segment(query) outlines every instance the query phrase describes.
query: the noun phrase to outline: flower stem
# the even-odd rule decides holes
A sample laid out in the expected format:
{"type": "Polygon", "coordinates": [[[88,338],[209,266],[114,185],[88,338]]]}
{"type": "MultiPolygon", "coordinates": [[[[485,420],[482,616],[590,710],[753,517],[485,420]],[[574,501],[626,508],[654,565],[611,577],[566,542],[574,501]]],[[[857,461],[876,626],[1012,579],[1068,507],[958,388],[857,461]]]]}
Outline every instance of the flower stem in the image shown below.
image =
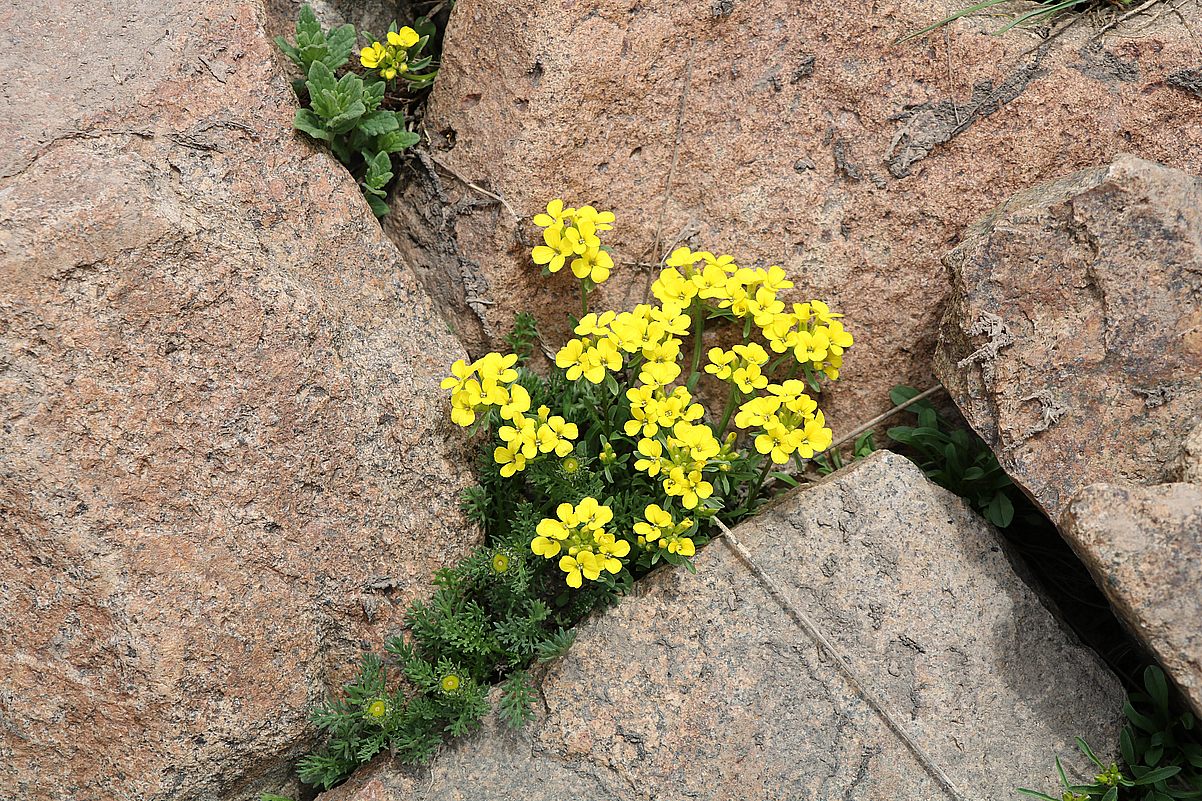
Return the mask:
{"type": "Polygon", "coordinates": [[[686,383],[686,388],[692,393],[700,377],[699,370],[703,347],[703,336],[705,317],[705,310],[702,303],[697,302],[693,314],[694,344],[694,351],[689,376],[686,383]]]}
{"type": "Polygon", "coordinates": [[[581,279],[581,300],[582,308],[581,319],[588,314],[588,279],[581,279]]]}
{"type": "Polygon", "coordinates": [[[760,473],[751,490],[748,494],[743,505],[737,514],[735,518],[742,518],[750,509],[752,503],[759,493],[763,485],[765,479],[773,463],[770,454],[764,456],[765,461],[760,473]]]}
{"type": "Polygon", "coordinates": [[[741,395],[737,386],[732,384],[729,398],[717,430],[717,437],[720,439],[725,433],[728,423],[741,395]]]}

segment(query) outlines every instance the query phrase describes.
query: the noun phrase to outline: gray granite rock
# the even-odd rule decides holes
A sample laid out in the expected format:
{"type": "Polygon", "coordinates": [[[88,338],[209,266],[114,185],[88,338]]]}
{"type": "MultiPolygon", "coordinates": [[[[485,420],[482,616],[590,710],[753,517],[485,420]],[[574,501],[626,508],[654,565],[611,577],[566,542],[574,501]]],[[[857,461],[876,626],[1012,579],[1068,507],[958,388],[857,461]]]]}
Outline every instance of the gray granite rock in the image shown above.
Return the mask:
{"type": "Polygon", "coordinates": [[[1098,744],[1116,742],[1122,693],[1116,679],[1058,623],[1016,572],[997,533],[959,499],[929,483],[913,464],[889,452],[880,452],[807,490],[790,494],[725,540],[714,541],[698,557],[698,575],[665,569],[641,582],[635,595],[583,626],[575,645],[546,675],[536,721],[518,735],[490,727],[445,751],[427,771],[410,771],[380,761],[320,799],[324,801],[398,801],[412,799],[733,799],[1003,799],[1018,785],[1053,787],[1053,756],[1071,751],[1073,736],[1085,734],[1098,744]],[[832,644],[839,660],[818,646],[806,620],[832,644]],[[937,772],[949,778],[953,790],[942,787],[937,772]],[[879,698],[880,714],[867,698],[879,698]]]}
{"type": "Polygon", "coordinates": [[[1130,629],[1152,652],[1198,714],[1202,715],[1202,518],[1202,484],[1172,483],[1151,487],[1130,487],[1102,484],[1090,486],[1076,496],[1065,514],[1064,533],[1130,629]]]}

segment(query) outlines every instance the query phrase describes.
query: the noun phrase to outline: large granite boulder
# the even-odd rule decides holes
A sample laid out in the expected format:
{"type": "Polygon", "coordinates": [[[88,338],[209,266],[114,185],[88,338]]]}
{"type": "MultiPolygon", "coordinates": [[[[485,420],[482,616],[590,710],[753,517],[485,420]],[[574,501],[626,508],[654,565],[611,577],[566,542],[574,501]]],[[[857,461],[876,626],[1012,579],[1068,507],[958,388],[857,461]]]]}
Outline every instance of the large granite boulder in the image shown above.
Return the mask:
{"type": "Polygon", "coordinates": [[[953,300],[944,319],[936,362],[937,371],[967,420],[994,450],[1007,474],[1056,522],[1076,492],[1094,482],[1158,483],[1176,478],[1180,440],[1202,417],[1202,180],[1174,169],[1124,155],[1107,166],[1089,169],[1015,196],[976,225],[947,259],[954,278],[953,300]]]}
{"type": "Polygon", "coordinates": [[[1096,484],[1077,494],[1064,515],[1064,534],[1125,622],[1164,667],[1198,715],[1202,716],[1202,568],[1202,484],[1171,483],[1150,487],[1096,484]]]}
{"type": "Polygon", "coordinates": [[[0,798],[24,801],[243,800],[282,786],[294,758],[312,743],[307,711],[406,602],[426,589],[432,570],[460,556],[475,536],[457,514],[456,495],[469,476],[448,430],[436,378],[462,350],[380,228],[345,170],[290,130],[295,103],[255,2],[182,0],[93,5],[57,1],[10,6],[3,14],[0,186],[0,667],[0,798]]]}
{"type": "Polygon", "coordinates": [[[913,463],[882,451],[809,489],[795,492],[698,555],[698,574],[666,568],[642,581],[633,596],[583,626],[573,648],[546,674],[535,721],[519,735],[492,726],[438,756],[429,771],[408,771],[380,760],[321,801],[410,801],[438,799],[774,799],[998,799],[1011,797],[1016,786],[1054,787],[1054,756],[1072,751],[1074,736],[1086,735],[1098,746],[1116,742],[1122,694],[1116,678],[1057,621],[1014,569],[1001,537],[960,499],[929,483],[913,463]]]}
{"type": "Polygon", "coordinates": [[[595,301],[620,309],[642,301],[651,278],[647,266],[679,244],[731,252],[749,264],[783,264],[798,280],[790,299],[824,298],[845,313],[859,344],[824,406],[837,431],[847,430],[888,406],[888,390],[897,383],[927,386],[941,307],[949,294],[945,268],[938,258],[969,223],[1019,189],[1130,152],[1193,172],[1202,172],[1202,102],[1164,77],[1199,60],[1193,33],[1202,23],[1202,6],[1182,5],[1188,27],[1169,14],[1127,23],[1099,40],[1086,20],[1044,44],[1025,35],[991,36],[1003,22],[995,18],[964,19],[924,39],[895,45],[896,39],[949,13],[943,0],[877,4],[824,0],[581,0],[569,3],[516,3],[509,0],[457,0],[448,25],[443,65],[425,119],[432,150],[385,224],[434,295],[453,312],[455,325],[472,350],[509,332],[516,309],[535,310],[552,345],[565,335],[566,313],[577,309],[577,289],[567,272],[543,279],[528,258],[537,233],[528,220],[556,195],[613,209],[619,222],[611,238],[618,267],[595,301]]]}

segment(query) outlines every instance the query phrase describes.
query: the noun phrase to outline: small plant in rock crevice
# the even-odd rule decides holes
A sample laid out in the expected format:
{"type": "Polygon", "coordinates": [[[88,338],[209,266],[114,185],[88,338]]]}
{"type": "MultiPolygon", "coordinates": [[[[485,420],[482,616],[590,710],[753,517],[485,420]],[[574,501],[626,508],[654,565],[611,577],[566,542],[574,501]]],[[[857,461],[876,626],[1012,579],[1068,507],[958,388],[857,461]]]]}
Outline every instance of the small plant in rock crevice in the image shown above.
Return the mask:
{"type": "Polygon", "coordinates": [[[1143,690],[1132,692],[1124,707],[1127,722],[1120,735],[1120,751],[1122,764],[1102,761],[1084,739],[1077,738],[1078,747],[1098,771],[1090,783],[1077,783],[1070,781],[1060,759],[1055,760],[1062,787],[1059,797],[1035,790],[1019,787],[1018,792],[1045,801],[1185,801],[1202,798],[1202,734],[1192,713],[1175,711],[1165,674],[1157,667],[1149,665],[1144,672],[1143,690]]]}
{"type": "Polygon", "coordinates": [[[628,311],[588,311],[588,292],[609,278],[615,262],[600,239],[614,224],[614,215],[590,206],[570,207],[555,199],[534,219],[543,240],[530,254],[548,277],[567,269],[579,281],[581,315],[571,320],[574,336],[556,350],[549,375],[534,371],[527,362],[540,337],[533,316],[520,314],[507,341],[511,351],[454,363],[442,386],[450,392],[450,418],[480,444],[478,483],[463,495],[462,510],[484,533],[483,545],[456,566],[437,572],[433,596],[410,607],[405,631],[387,640],[384,656],[367,654],[357,679],[315,711],[313,720],[326,735],[324,747],[300,761],[298,773],[306,783],[327,789],[382,751],[408,763],[427,762],[445,738],[473,731],[490,708],[489,692],[495,692],[498,719],[516,728],[530,719],[539,667],[567,651],[574,626],[595,609],[617,602],[640,576],[665,563],[694,571],[693,556],[714,534],[715,516],[732,525],[756,511],[773,489],[798,483],[790,472],[830,446],[833,438],[815,399],[824,383],[838,378],[845,350],[854,343],[835,312],[819,300],[787,305],[779,294],[793,286],[782,267],[743,267],[731,256],[677,247],[666,260],[651,288],[655,300],[628,311]],[[726,391],[725,403],[707,410],[693,393],[704,374],[726,391]],[[706,328],[729,325],[742,337],[728,349],[703,346],[706,328]]]}
{"type": "MultiPolygon", "coordinates": [[[[917,417],[917,426],[893,426],[886,431],[889,438],[908,447],[914,460],[932,481],[970,502],[988,520],[999,528],[1007,528],[1013,520],[1015,507],[1010,495],[1013,490],[1013,482],[1001,468],[996,457],[984,442],[968,431],[950,425],[934,407],[924,401],[919,401],[907,407],[906,411],[917,417]]],[[[918,390],[904,385],[891,390],[890,397],[896,406],[918,396],[918,390]]]]}
{"type": "Polygon", "coordinates": [[[421,141],[405,111],[415,92],[429,86],[436,76],[431,57],[422,55],[433,31],[428,21],[419,21],[418,30],[393,23],[382,42],[367,34],[370,45],[360,50],[359,65],[367,70],[365,76],[350,70],[337,74],[350,60],[357,38],[354,26],[348,24],[328,31],[320,25],[310,5],[302,8],[296,26],[294,45],[277,36],[276,45],[303,71],[305,78],[292,83],[298,97],[307,105],[297,110],[293,127],[327,146],[355,177],[376,217],[387,214],[386,188],[394,176],[394,158],[421,141]]]}

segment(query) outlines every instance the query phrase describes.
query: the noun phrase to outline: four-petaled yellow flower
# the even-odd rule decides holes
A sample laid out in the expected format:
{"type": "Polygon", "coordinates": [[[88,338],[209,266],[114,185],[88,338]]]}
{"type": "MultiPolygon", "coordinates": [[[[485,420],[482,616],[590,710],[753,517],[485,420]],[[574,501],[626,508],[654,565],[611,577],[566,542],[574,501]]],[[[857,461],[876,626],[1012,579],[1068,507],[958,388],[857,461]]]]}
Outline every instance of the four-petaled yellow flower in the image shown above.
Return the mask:
{"type": "Polygon", "coordinates": [[[530,253],[535,265],[545,266],[550,273],[557,273],[566,265],[570,267],[575,277],[595,285],[600,284],[607,280],[614,265],[611,255],[602,245],[598,234],[611,229],[615,218],[612,212],[598,210],[589,204],[578,208],[565,206],[562,199],[556,198],[548,203],[546,213],[535,214],[534,223],[542,229],[543,244],[535,246],[530,253]]]}
{"type": "Polygon", "coordinates": [[[386,36],[386,44],[376,41],[360,51],[360,61],[363,66],[378,71],[378,74],[386,80],[394,80],[399,73],[408,72],[408,49],[419,43],[420,37],[413,28],[406,26],[397,31],[390,31],[386,36]]]}
{"type": "Polygon", "coordinates": [[[566,583],[573,588],[581,587],[584,579],[597,581],[603,571],[613,574],[620,573],[623,567],[621,559],[630,553],[630,543],[624,539],[618,539],[604,528],[614,519],[610,507],[602,505],[593,497],[586,497],[578,504],[562,503],[556,509],[556,518],[544,518],[536,527],[536,536],[531,543],[532,552],[549,560],[565,551],[558,564],[565,574],[566,583]]]}

